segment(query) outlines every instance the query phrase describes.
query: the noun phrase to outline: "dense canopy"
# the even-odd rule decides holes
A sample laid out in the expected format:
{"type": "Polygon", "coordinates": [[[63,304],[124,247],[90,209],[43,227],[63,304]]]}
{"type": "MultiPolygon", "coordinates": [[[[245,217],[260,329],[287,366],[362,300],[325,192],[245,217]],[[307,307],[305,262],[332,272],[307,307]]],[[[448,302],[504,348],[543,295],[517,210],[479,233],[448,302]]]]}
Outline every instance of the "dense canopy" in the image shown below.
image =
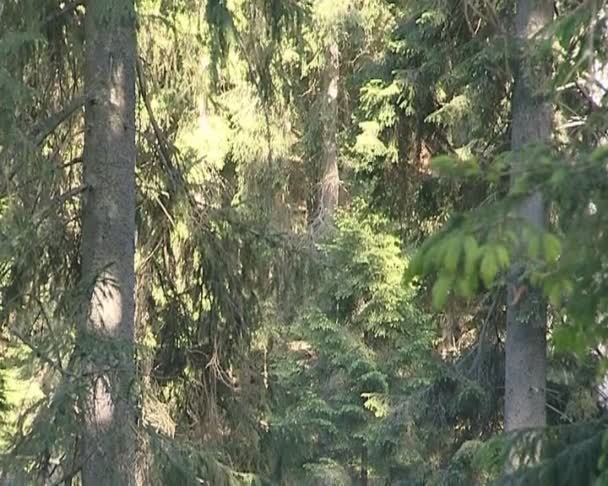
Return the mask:
{"type": "Polygon", "coordinates": [[[0,484],[93,486],[196,485],[356,486],[608,485],[608,1],[589,0],[0,0],[0,484]]]}

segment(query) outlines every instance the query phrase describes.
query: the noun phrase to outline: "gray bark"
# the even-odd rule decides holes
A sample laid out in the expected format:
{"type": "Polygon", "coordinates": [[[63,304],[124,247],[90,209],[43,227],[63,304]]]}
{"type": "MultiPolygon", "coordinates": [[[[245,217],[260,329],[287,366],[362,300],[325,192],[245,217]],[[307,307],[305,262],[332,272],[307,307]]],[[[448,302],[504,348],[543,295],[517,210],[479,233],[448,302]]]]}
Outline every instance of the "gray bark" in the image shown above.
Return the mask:
{"type": "MultiPolygon", "coordinates": [[[[531,427],[543,427],[546,422],[546,304],[539,290],[530,286],[523,276],[524,266],[519,262],[515,262],[509,275],[506,350],[505,403],[505,430],[509,431],[531,427]]],[[[512,149],[516,151],[532,144],[548,143],[551,137],[553,113],[550,101],[544,97],[543,88],[549,76],[549,66],[537,65],[523,54],[517,63],[512,104],[512,149]]],[[[517,0],[517,10],[515,20],[515,37],[520,49],[553,19],[553,0],[517,0]]],[[[545,226],[546,212],[541,193],[533,193],[523,200],[518,209],[518,216],[527,224],[541,229],[545,226]]],[[[512,170],[518,171],[518,164],[512,170]]]]}
{"type": "Polygon", "coordinates": [[[339,55],[339,48],[337,43],[333,42],[328,46],[326,54],[327,62],[325,81],[325,96],[322,116],[323,132],[323,171],[321,182],[319,204],[316,218],[313,224],[313,234],[319,234],[331,226],[333,217],[339,202],[340,181],[339,177],[337,132],[338,122],[338,103],[340,66],[339,55]]]}
{"type": "Polygon", "coordinates": [[[134,0],[88,0],[86,12],[85,86],[89,99],[85,106],[84,181],[87,188],[82,217],[81,268],[83,283],[87,288],[86,313],[80,324],[79,341],[87,384],[86,395],[82,402],[83,424],[81,444],[82,482],[83,486],[124,485],[136,484],[136,461],[134,379],[134,322],[135,180],[135,77],[136,43],[134,0]]]}

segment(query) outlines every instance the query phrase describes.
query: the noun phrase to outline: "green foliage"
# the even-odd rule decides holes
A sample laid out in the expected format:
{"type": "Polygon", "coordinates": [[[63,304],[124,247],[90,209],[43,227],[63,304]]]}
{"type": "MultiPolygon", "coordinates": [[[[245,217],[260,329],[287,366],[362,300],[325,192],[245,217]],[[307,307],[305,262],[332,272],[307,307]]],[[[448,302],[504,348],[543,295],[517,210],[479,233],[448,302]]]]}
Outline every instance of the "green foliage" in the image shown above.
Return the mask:
{"type": "Polygon", "coordinates": [[[238,473],[228,466],[222,463],[217,451],[211,450],[204,450],[191,444],[179,443],[157,434],[152,431],[148,431],[150,446],[156,460],[154,473],[158,475],[162,484],[175,485],[181,484],[188,485],[194,485],[206,482],[220,486],[263,486],[267,484],[255,474],[238,473]]]}
{"type": "MultiPolygon", "coordinates": [[[[423,284],[430,281],[429,289],[435,307],[446,309],[450,294],[469,298],[486,289],[501,286],[504,273],[515,262],[522,273],[521,287],[515,289],[514,300],[530,285],[538,286],[544,291],[553,312],[550,353],[575,351],[580,360],[587,360],[592,349],[605,339],[601,316],[603,279],[596,270],[603,267],[603,234],[600,223],[604,188],[597,175],[595,163],[605,155],[602,148],[594,148],[590,140],[598,136],[592,114],[579,104],[580,100],[565,84],[588,69],[581,57],[585,38],[593,40],[594,33],[589,31],[591,8],[573,8],[564,2],[558,6],[560,17],[549,29],[563,49],[554,46],[556,69],[552,89],[559,87],[560,94],[554,93],[560,116],[568,117],[568,110],[585,120],[583,129],[577,134],[570,131],[560,139],[558,150],[531,146],[517,152],[505,152],[488,137],[489,152],[463,155],[462,147],[476,147],[475,130],[458,145],[449,147],[449,154],[434,158],[433,166],[440,176],[457,184],[474,185],[480,183],[499,192],[479,206],[460,213],[423,244],[413,261],[410,274],[417,276],[423,284]],[[533,192],[541,192],[551,215],[546,230],[525,225],[512,216],[522,199],[533,192]],[[517,161],[518,172],[508,169],[517,161]],[[511,179],[510,190],[504,186],[507,178],[511,179]],[[468,164],[462,159],[480,161],[468,164]]],[[[502,438],[482,450],[495,451],[496,442],[504,446],[502,458],[493,469],[487,462],[476,467],[496,478],[502,475],[505,460],[509,454],[523,454],[517,462],[521,465],[513,477],[505,479],[505,484],[595,484],[601,474],[598,465],[602,432],[598,434],[584,422],[582,410],[588,410],[591,417],[597,417],[596,396],[579,392],[574,394],[565,409],[581,414],[570,428],[551,427],[546,431],[532,431],[522,443],[502,438]],[[567,454],[578,459],[566,462],[564,458],[567,454]]],[[[470,97],[464,89],[425,119],[441,126],[465,126],[470,97]]],[[[532,56],[545,56],[551,48],[550,42],[535,42],[528,46],[532,56]]],[[[443,25],[447,18],[437,14],[424,17],[428,25],[443,25]]],[[[459,481],[473,481],[466,471],[459,481]]],[[[563,410],[563,402],[558,404],[558,411],[563,410]]],[[[461,472],[453,471],[455,479],[461,472]]]]}
{"type": "Polygon", "coordinates": [[[307,464],[303,466],[305,478],[298,482],[297,484],[302,486],[322,484],[329,484],[337,486],[348,486],[352,485],[352,481],[349,475],[342,465],[336,462],[328,459],[321,459],[319,462],[307,464]]]}
{"type": "Polygon", "coordinates": [[[361,205],[352,213],[343,213],[336,219],[336,232],[321,244],[314,287],[305,302],[299,320],[291,329],[288,341],[284,343],[283,356],[275,354],[277,360],[272,367],[276,382],[271,382],[272,396],[280,396],[286,403],[279,402],[273,407],[276,415],[270,419],[270,437],[276,442],[275,450],[282,452],[288,443],[292,445],[288,457],[281,456],[281,467],[289,467],[297,477],[299,468],[309,469],[311,461],[317,463],[329,457],[345,465],[358,461],[360,447],[368,447],[375,474],[379,474],[390,462],[376,446],[375,439],[394,405],[395,396],[407,389],[414,390],[430,364],[428,360],[432,336],[427,319],[414,303],[414,290],[403,283],[402,275],[407,263],[396,238],[388,232],[388,221],[375,215],[366,215],[361,205]],[[300,444],[298,450],[293,449],[293,444],[300,444]]]}
{"type": "Polygon", "coordinates": [[[506,462],[511,461],[522,465],[517,471],[500,479],[496,484],[537,485],[546,485],[603,484],[601,469],[606,433],[605,423],[596,421],[584,422],[551,428],[544,431],[538,430],[518,432],[506,437],[498,437],[478,447],[473,457],[473,463],[476,468],[493,472],[494,477],[500,476],[506,462]]]}
{"type": "MultiPolygon", "coordinates": [[[[137,358],[141,414],[139,433],[152,454],[149,484],[353,484],[366,454],[370,484],[489,484],[503,475],[505,459],[515,452],[526,465],[540,449],[540,460],[514,473],[513,484],[606,483],[606,424],[598,421],[596,384],[606,369],[592,351],[607,341],[606,184],[606,110],[584,92],[592,61],[605,62],[604,21],[592,22],[591,2],[558,1],[556,20],[548,29],[552,41],[535,41],[524,47],[538,60],[552,54],[555,71],[549,86],[539,87],[557,106],[554,146],[508,151],[513,51],[506,34],[514,2],[498,1],[279,0],[137,1],[140,71],[138,108],[137,358]],[[541,286],[551,305],[548,430],[491,438],[502,428],[504,278],[514,262],[522,265],[523,284],[541,286]],[[327,48],[332,43],[340,52],[337,134],[341,209],[325,239],[313,243],[307,232],[319,202],[327,48]],[[541,191],[551,214],[545,230],[527,226],[514,219],[514,210],[531,191],[541,191]],[[521,172],[509,170],[515,160],[521,172]]],[[[76,350],[74,340],[83,285],[79,286],[82,125],[80,109],[46,134],[45,122],[83,92],[83,6],[42,0],[0,2],[0,330],[4,367],[0,372],[0,404],[10,406],[4,413],[1,471],[26,484],[39,479],[51,483],[74,470],[80,421],[78,401],[84,382],[77,365],[78,353],[111,353],[97,342],[76,350]],[[18,411],[28,388],[39,391],[39,399],[18,411]]]]}

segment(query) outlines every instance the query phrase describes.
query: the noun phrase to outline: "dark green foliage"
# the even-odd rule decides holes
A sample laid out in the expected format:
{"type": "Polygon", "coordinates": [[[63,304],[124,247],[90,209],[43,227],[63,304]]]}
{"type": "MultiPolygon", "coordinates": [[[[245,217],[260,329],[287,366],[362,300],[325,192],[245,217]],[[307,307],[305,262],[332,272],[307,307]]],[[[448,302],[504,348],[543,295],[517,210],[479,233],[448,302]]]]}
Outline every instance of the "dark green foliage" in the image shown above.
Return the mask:
{"type": "Polygon", "coordinates": [[[553,427],[545,431],[532,430],[524,431],[505,437],[498,437],[477,449],[473,462],[476,468],[494,471],[495,478],[499,476],[507,457],[515,455],[522,466],[519,471],[501,478],[496,484],[539,485],[571,485],[582,484],[597,485],[604,484],[601,471],[605,449],[606,428],[604,421],[593,421],[553,427]]]}
{"type": "Polygon", "coordinates": [[[353,470],[360,468],[359,459],[361,446],[368,448],[370,474],[380,477],[387,473],[387,458],[376,441],[381,437],[385,422],[404,390],[417,390],[432,371],[429,355],[432,335],[427,317],[413,304],[414,291],[403,284],[402,275],[407,263],[394,236],[387,232],[387,221],[375,216],[365,216],[360,210],[351,215],[343,214],[337,220],[336,234],[321,244],[313,291],[305,302],[300,318],[289,334],[290,339],[282,344],[284,356],[274,363],[271,384],[272,397],[277,401],[270,422],[270,436],[280,456],[278,475],[286,474],[285,469],[297,472],[297,467],[330,457],[353,470]],[[286,458],[282,454],[288,444],[292,445],[286,458]]]}

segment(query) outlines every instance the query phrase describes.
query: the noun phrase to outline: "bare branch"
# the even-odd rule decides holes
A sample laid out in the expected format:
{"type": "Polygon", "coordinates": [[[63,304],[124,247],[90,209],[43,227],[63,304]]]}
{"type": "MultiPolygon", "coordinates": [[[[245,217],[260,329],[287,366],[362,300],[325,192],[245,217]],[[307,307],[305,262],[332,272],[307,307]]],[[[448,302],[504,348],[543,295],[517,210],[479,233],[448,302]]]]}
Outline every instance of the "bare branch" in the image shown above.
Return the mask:
{"type": "Polygon", "coordinates": [[[87,97],[83,95],[75,98],[70,102],[61,110],[48,118],[37,124],[32,132],[33,144],[39,147],[49,135],[62,123],[83,106],[87,100],[87,97]]]}
{"type": "Polygon", "coordinates": [[[138,82],[140,90],[140,93],[150,120],[153,130],[158,142],[159,151],[164,163],[168,168],[172,168],[172,162],[171,164],[172,157],[167,147],[169,145],[168,141],[160,127],[157,121],[150,103],[147,91],[141,60],[138,57],[136,67],[138,82]]]}
{"type": "Polygon", "coordinates": [[[76,10],[77,7],[84,5],[84,0],[75,0],[70,2],[65,5],[59,10],[49,15],[44,19],[43,23],[47,24],[55,21],[61,17],[72,12],[76,10]]]}
{"type": "Polygon", "coordinates": [[[59,195],[52,199],[52,203],[57,204],[62,204],[68,200],[86,191],[88,186],[83,184],[77,187],[71,189],[59,195]]]}

